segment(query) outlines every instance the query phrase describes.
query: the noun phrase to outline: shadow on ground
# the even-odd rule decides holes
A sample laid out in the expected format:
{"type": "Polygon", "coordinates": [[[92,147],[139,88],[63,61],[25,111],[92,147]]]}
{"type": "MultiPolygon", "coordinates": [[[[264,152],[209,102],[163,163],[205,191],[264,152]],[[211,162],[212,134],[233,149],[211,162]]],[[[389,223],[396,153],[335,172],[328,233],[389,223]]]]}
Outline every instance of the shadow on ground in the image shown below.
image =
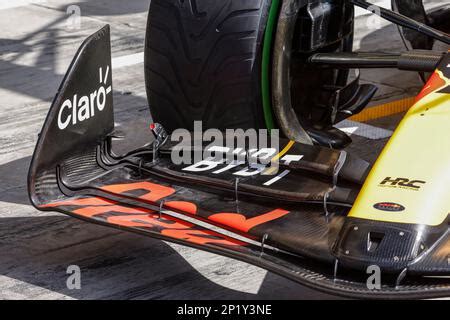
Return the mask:
{"type": "Polygon", "coordinates": [[[0,201],[5,202],[26,205],[30,204],[26,188],[27,173],[31,159],[31,157],[26,157],[1,165],[0,166],[0,201]]]}

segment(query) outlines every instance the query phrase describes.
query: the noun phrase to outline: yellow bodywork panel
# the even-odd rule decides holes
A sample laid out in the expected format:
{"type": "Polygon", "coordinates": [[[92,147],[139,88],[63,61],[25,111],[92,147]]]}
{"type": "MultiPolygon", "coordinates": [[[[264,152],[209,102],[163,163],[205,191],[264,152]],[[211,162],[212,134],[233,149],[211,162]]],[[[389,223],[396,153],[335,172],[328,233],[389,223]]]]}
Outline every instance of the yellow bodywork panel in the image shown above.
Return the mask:
{"type": "Polygon", "coordinates": [[[375,164],[364,185],[349,215],[351,217],[397,223],[420,224],[434,226],[442,224],[446,219],[450,211],[450,93],[437,93],[450,84],[450,80],[444,77],[442,72],[436,71],[419,97],[418,101],[409,111],[401,122],[375,164]]]}

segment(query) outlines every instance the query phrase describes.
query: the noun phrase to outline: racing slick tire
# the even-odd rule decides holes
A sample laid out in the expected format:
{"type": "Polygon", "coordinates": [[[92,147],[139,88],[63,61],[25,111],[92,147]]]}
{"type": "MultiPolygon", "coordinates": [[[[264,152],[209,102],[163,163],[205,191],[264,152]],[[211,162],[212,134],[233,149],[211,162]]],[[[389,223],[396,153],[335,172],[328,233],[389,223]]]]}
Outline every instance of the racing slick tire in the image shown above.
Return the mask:
{"type": "Polygon", "coordinates": [[[203,128],[233,129],[264,128],[264,114],[261,105],[261,66],[263,41],[271,0],[151,0],[147,24],[145,54],[145,73],[147,94],[153,120],[161,124],[170,132],[178,128],[193,130],[195,121],[202,121],[203,128]]]}

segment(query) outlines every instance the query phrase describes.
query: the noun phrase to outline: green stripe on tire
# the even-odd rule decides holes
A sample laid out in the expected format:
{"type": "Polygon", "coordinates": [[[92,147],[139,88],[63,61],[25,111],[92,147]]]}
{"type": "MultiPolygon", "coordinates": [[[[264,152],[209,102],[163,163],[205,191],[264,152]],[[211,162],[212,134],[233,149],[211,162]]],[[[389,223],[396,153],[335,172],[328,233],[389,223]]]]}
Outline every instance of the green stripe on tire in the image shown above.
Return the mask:
{"type": "Polygon", "coordinates": [[[271,62],[273,39],[279,12],[280,6],[280,0],[272,0],[271,6],[269,11],[269,15],[264,37],[263,51],[262,62],[262,100],[265,122],[267,129],[271,130],[275,128],[275,124],[272,111],[271,88],[270,78],[271,68],[271,62]]]}

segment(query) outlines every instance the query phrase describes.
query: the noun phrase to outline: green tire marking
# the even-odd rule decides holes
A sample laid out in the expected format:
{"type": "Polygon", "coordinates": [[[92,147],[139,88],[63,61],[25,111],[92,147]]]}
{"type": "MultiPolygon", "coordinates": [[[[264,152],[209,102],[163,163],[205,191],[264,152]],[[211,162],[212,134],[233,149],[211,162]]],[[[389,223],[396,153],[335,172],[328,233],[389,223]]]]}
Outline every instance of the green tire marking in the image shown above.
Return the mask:
{"type": "Polygon", "coordinates": [[[275,27],[278,19],[278,15],[280,7],[280,0],[272,0],[269,12],[268,20],[265,32],[263,45],[262,66],[262,101],[265,121],[267,129],[271,130],[275,128],[275,124],[273,116],[272,108],[271,93],[271,84],[270,82],[272,50],[275,27]]]}

